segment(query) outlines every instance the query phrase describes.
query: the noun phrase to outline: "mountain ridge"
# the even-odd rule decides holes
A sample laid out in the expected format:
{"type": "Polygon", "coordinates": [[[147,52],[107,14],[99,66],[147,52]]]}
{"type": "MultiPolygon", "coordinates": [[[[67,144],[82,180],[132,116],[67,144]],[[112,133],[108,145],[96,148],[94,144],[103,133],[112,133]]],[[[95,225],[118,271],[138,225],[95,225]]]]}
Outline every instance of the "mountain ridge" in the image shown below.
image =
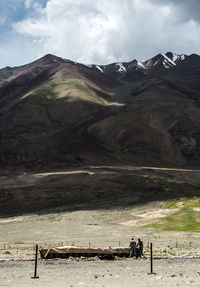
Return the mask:
{"type": "Polygon", "coordinates": [[[199,83],[200,69],[200,56],[193,54],[189,56],[183,54],[179,55],[168,52],[144,61],[133,60],[129,62],[120,62],[107,65],[86,65],[68,60],[49,54],[31,63],[18,67],[6,67],[0,70],[0,142],[1,146],[0,159],[0,166],[9,169],[37,169],[41,170],[59,168],[74,165],[111,163],[134,164],[138,165],[147,164],[163,166],[199,167],[200,153],[200,113],[199,108],[200,100],[199,83]]]}
{"type": "Polygon", "coordinates": [[[63,62],[82,65],[84,66],[96,68],[103,72],[103,68],[104,70],[110,66],[115,65],[119,66],[119,72],[126,70],[122,67],[120,70],[120,64],[124,65],[125,66],[129,66],[137,64],[139,64],[139,66],[144,68],[144,67],[148,66],[149,63],[160,57],[168,57],[168,61],[170,58],[169,64],[171,61],[171,64],[174,65],[172,62],[176,63],[176,62],[180,60],[180,58],[183,60],[188,57],[193,56],[198,56],[199,58],[199,55],[195,54],[188,55],[184,54],[176,54],[172,52],[165,52],[167,53],[162,53],[158,54],[155,56],[146,60],[140,60],[134,59],[128,62],[124,61],[120,62],[115,62],[103,65],[99,64],[86,64],[73,61],[69,59],[65,59],[55,55],[51,54],[47,54],[38,59],[31,62],[30,63],[19,66],[7,66],[0,69],[0,72],[4,71],[2,70],[7,70],[11,71],[12,69],[15,70],[19,68],[25,67],[29,65],[40,62],[44,60],[47,60],[48,64],[50,62],[63,62]],[[102,70],[98,68],[98,67],[102,68],[102,70]],[[174,60],[172,59],[175,58],[174,60]]]}

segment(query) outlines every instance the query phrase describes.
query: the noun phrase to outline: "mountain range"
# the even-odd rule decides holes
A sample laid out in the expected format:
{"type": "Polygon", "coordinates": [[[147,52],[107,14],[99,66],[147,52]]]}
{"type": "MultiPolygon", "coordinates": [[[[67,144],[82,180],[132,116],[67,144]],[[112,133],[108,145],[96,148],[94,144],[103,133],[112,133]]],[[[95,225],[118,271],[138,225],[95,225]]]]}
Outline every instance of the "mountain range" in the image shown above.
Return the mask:
{"type": "Polygon", "coordinates": [[[169,52],[165,54],[159,54],[152,58],[144,61],[134,60],[130,62],[123,62],[106,65],[86,65],[57,57],[49,54],[29,64],[18,67],[6,67],[0,70],[0,165],[2,169],[21,170],[42,170],[64,168],[75,166],[97,164],[125,164],[199,168],[200,158],[200,56],[195,54],[189,55],[179,55],[169,52]]]}

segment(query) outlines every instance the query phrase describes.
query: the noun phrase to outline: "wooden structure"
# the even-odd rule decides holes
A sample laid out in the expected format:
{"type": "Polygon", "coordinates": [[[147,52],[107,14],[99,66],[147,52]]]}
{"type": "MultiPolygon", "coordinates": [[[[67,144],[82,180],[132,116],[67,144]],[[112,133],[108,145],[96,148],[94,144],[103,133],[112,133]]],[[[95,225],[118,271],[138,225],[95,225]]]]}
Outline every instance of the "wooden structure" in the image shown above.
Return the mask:
{"type": "Polygon", "coordinates": [[[129,255],[129,248],[122,247],[114,248],[103,249],[101,248],[86,248],[82,247],[66,246],[62,246],[64,247],[59,247],[47,249],[40,249],[40,255],[42,259],[64,258],[73,257],[87,257],[104,256],[109,255],[123,257],[128,257],[129,255]]]}

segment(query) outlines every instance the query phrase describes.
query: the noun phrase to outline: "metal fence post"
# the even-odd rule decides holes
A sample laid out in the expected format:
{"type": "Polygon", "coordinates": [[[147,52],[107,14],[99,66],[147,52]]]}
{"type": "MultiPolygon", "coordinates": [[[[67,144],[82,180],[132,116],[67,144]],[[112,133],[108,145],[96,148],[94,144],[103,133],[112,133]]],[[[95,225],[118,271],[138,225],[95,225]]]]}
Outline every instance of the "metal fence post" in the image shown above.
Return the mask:
{"type": "Polygon", "coordinates": [[[148,273],[149,275],[152,274],[157,274],[153,272],[153,247],[151,242],[150,244],[150,273],[148,273]]]}
{"type": "Polygon", "coordinates": [[[34,279],[38,279],[40,277],[38,276],[37,275],[37,268],[38,254],[38,244],[36,244],[35,253],[35,263],[34,276],[30,278],[34,279]]]}

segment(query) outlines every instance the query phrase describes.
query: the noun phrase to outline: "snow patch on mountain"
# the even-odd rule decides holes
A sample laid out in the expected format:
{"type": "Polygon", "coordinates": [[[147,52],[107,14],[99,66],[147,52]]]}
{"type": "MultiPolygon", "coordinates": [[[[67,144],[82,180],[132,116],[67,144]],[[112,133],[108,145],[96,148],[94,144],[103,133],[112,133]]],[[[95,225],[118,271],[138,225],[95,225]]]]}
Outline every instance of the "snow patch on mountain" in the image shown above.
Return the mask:
{"type": "Polygon", "coordinates": [[[173,61],[176,62],[180,60],[183,60],[181,61],[185,60],[185,55],[184,54],[178,55],[173,53],[173,61]]]}
{"type": "Polygon", "coordinates": [[[170,69],[170,67],[165,60],[163,63],[163,65],[166,69],[170,69]]]}
{"type": "Polygon", "coordinates": [[[117,72],[123,73],[121,72],[126,72],[126,69],[122,63],[117,63],[115,64],[118,68],[117,72]]]}
{"type": "Polygon", "coordinates": [[[186,56],[185,58],[185,55],[182,54],[181,56],[181,60],[185,60],[186,56]]]}
{"type": "Polygon", "coordinates": [[[185,59],[185,55],[183,54],[180,55],[172,53],[172,59],[171,59],[165,54],[160,54],[164,57],[163,66],[168,69],[169,69],[177,65],[177,63],[181,60],[183,61],[185,59]]]}
{"type": "Polygon", "coordinates": [[[154,64],[153,65],[153,66],[158,65],[156,64],[160,61],[158,60],[156,60],[154,64]]]}
{"type": "Polygon", "coordinates": [[[175,63],[176,61],[180,59],[180,55],[179,55],[172,53],[173,57],[172,61],[175,63]]]}
{"type": "MultiPolygon", "coordinates": [[[[170,52],[169,52],[164,54],[165,53],[160,54],[153,58],[146,60],[139,61],[135,60],[130,63],[121,63],[123,62],[114,63],[114,71],[123,75],[123,73],[127,73],[128,71],[134,67],[137,70],[141,71],[145,74],[148,74],[150,70],[160,64],[164,66],[164,68],[169,70],[173,68],[180,62],[184,60],[187,56],[183,54],[178,54],[170,52]]],[[[107,73],[107,65],[98,65],[94,64],[96,65],[84,65],[91,68],[95,68],[99,70],[102,73],[107,73]]]]}
{"type": "Polygon", "coordinates": [[[93,64],[82,64],[87,67],[92,68],[93,64]]]}
{"type": "Polygon", "coordinates": [[[103,69],[99,66],[97,65],[94,66],[103,73],[104,73],[103,69]]]}
{"type": "Polygon", "coordinates": [[[169,52],[165,54],[161,54],[159,55],[163,57],[162,58],[160,57],[156,59],[152,58],[145,61],[137,61],[136,69],[141,70],[145,73],[149,72],[147,70],[151,69],[154,65],[154,67],[160,63],[168,70],[176,66],[177,64],[178,63],[186,58],[186,56],[182,54],[181,55],[169,52]],[[144,71],[145,69],[146,71],[146,72],[144,71]]]}
{"type": "Polygon", "coordinates": [[[146,66],[142,63],[144,62],[138,61],[137,63],[137,67],[140,68],[146,69],[146,66]]]}
{"type": "Polygon", "coordinates": [[[176,66],[176,63],[167,56],[165,55],[167,54],[162,54],[162,56],[166,59],[164,61],[166,62],[167,60],[168,64],[169,66],[171,63],[172,66],[176,66]]]}

